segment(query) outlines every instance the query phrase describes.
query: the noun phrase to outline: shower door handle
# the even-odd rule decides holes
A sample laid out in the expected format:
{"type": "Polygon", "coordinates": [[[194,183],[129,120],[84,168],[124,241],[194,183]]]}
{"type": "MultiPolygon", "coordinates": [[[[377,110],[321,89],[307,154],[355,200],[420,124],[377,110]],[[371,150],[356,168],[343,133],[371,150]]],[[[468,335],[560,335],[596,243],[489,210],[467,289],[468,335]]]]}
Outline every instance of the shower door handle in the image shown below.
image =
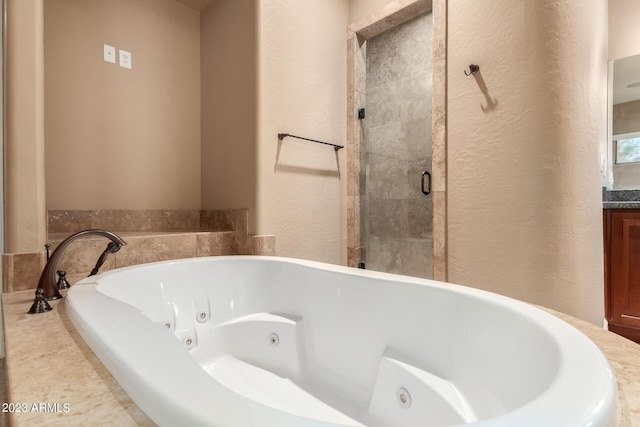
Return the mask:
{"type": "Polygon", "coordinates": [[[431,173],[426,170],[422,172],[421,183],[421,190],[424,195],[429,195],[431,192],[431,173]],[[425,190],[425,177],[429,178],[428,179],[428,184],[425,190]]]}

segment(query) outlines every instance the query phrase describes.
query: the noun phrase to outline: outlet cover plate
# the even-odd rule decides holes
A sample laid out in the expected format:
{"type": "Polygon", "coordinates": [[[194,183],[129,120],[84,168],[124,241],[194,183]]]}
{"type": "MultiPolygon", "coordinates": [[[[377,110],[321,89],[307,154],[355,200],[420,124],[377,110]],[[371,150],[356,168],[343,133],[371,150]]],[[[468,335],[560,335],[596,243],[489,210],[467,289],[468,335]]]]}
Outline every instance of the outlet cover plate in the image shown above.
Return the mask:
{"type": "Polygon", "coordinates": [[[105,62],[116,63],[116,48],[112,46],[105,44],[103,46],[103,50],[104,60],[105,62]]]}
{"type": "Polygon", "coordinates": [[[131,52],[125,51],[121,49],[119,51],[119,65],[122,67],[130,69],[132,68],[132,64],[131,61],[132,57],[131,52]]]}

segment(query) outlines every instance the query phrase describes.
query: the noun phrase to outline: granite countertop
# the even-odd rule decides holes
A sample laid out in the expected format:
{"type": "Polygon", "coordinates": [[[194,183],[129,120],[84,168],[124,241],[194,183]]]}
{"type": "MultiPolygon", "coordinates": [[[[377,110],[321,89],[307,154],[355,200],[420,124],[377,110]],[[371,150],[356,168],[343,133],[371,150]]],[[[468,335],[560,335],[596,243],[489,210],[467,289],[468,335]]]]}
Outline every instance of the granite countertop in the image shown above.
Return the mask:
{"type": "MultiPolygon", "coordinates": [[[[119,385],[79,335],[70,321],[64,307],[64,300],[53,302],[51,312],[34,315],[26,314],[33,300],[33,290],[3,294],[3,311],[5,335],[8,403],[27,404],[27,412],[9,413],[12,426],[27,426],[52,425],[151,426],[155,425],[136,405],[119,385]],[[39,409],[41,402],[50,406],[43,411],[34,411],[34,402],[39,409]]],[[[640,426],[640,345],[591,324],[551,310],[544,309],[552,314],[570,323],[594,341],[608,359],[615,373],[618,384],[619,407],[621,412],[619,425],[626,427],[640,426]]]]}
{"type": "Polygon", "coordinates": [[[607,190],[603,188],[603,209],[640,209],[640,190],[607,190]]]}
{"type": "Polygon", "coordinates": [[[606,200],[603,204],[603,209],[640,209],[640,201],[613,201],[606,202],[606,200]]]}

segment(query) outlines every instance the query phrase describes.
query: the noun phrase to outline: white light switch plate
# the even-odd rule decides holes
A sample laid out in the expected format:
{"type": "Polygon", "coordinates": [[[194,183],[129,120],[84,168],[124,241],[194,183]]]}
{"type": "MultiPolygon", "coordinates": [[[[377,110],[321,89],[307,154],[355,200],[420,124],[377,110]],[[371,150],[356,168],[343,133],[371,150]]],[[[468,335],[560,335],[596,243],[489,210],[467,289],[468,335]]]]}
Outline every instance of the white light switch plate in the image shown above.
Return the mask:
{"type": "Polygon", "coordinates": [[[119,50],[119,65],[122,67],[130,69],[132,68],[132,64],[131,61],[132,57],[131,52],[126,51],[122,50],[119,50]]]}
{"type": "Polygon", "coordinates": [[[112,63],[116,63],[116,48],[112,46],[105,44],[103,46],[104,61],[112,63]]]}

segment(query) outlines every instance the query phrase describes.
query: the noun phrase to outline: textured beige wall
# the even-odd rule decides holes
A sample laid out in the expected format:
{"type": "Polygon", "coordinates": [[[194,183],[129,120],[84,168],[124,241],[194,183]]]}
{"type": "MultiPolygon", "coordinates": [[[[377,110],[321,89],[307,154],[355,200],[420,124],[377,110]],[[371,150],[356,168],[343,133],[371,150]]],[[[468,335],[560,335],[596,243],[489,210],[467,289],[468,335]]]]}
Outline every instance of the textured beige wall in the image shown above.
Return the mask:
{"type": "Polygon", "coordinates": [[[202,209],[249,209],[250,219],[250,232],[255,232],[256,166],[256,47],[255,12],[256,4],[254,0],[217,0],[201,13],[202,132],[202,209]]]}
{"type": "Polygon", "coordinates": [[[547,0],[520,2],[498,0],[490,3],[469,1],[449,2],[448,125],[448,143],[449,279],[454,282],[482,288],[552,308],[597,324],[603,320],[603,262],[600,176],[598,172],[598,144],[606,135],[606,2],[557,1],[547,0]],[[472,61],[482,67],[476,78],[464,76],[463,71],[472,61]]]}
{"type": "Polygon", "coordinates": [[[43,31],[42,9],[43,5],[42,0],[8,0],[7,6],[6,97],[6,132],[4,160],[5,168],[5,218],[6,222],[5,250],[7,253],[41,251],[46,237],[44,177],[44,103],[43,94],[44,76],[42,35],[43,31]]]}
{"type": "Polygon", "coordinates": [[[200,38],[199,13],[171,0],[46,0],[45,5],[45,84],[46,192],[48,209],[171,209],[200,208],[200,38]],[[132,52],[132,70],[103,61],[103,43],[132,52]]]}
{"type": "Polygon", "coordinates": [[[640,25],[638,25],[638,19],[640,19],[640,2],[636,0],[608,0],[608,56],[609,60],[613,60],[630,56],[635,55],[640,53],[640,25]]]}
{"type": "Polygon", "coordinates": [[[288,138],[279,144],[277,134],[283,132],[344,145],[346,141],[346,29],[348,22],[348,2],[344,0],[306,0],[303,7],[298,0],[259,0],[259,23],[258,44],[259,60],[257,153],[258,157],[257,190],[257,232],[261,234],[272,233],[277,235],[277,254],[344,264],[346,259],[346,150],[334,151],[331,147],[288,138]]]}
{"type": "Polygon", "coordinates": [[[202,11],[207,8],[207,6],[213,1],[211,0],[174,0],[185,5],[193,9],[198,11],[202,11]]]}
{"type": "Polygon", "coordinates": [[[349,0],[349,23],[354,23],[360,20],[381,9],[388,4],[394,1],[386,0],[349,0]]]}

